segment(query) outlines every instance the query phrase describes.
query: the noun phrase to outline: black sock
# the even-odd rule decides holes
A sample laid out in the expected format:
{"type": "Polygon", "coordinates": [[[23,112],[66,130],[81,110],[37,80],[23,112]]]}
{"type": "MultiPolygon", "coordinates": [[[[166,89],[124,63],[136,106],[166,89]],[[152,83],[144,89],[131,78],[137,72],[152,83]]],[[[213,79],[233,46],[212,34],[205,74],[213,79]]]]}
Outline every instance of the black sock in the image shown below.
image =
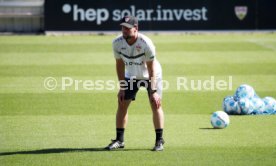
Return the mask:
{"type": "Polygon", "coordinates": [[[157,129],[155,130],[156,134],[156,141],[158,141],[162,139],[163,131],[163,129],[157,129]]]}
{"type": "Polygon", "coordinates": [[[116,140],[119,140],[120,142],[124,142],[124,128],[116,128],[116,132],[117,136],[116,135],[116,140]]]}

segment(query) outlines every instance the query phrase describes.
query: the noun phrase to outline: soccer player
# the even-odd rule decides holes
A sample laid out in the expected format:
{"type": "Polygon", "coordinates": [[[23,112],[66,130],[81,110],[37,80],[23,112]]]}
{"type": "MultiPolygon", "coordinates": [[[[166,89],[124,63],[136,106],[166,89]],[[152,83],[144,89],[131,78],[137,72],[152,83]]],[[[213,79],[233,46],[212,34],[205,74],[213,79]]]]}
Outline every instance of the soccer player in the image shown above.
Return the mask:
{"type": "Polygon", "coordinates": [[[116,139],[111,142],[106,148],[108,150],[112,150],[120,148],[124,148],[124,131],[126,127],[128,119],[128,108],[131,102],[135,100],[136,94],[141,86],[147,88],[148,95],[153,115],[153,123],[155,128],[156,136],[155,145],[152,150],[155,151],[162,151],[164,142],[163,136],[164,116],[161,104],[162,90],[162,72],[160,64],[156,58],[156,54],[155,47],[150,39],[146,36],[138,32],[138,21],[136,17],[131,16],[127,16],[122,19],[121,24],[122,35],[119,36],[113,40],[113,50],[116,61],[116,66],[117,76],[120,83],[120,89],[117,96],[118,98],[118,107],[116,117],[116,139]]]}

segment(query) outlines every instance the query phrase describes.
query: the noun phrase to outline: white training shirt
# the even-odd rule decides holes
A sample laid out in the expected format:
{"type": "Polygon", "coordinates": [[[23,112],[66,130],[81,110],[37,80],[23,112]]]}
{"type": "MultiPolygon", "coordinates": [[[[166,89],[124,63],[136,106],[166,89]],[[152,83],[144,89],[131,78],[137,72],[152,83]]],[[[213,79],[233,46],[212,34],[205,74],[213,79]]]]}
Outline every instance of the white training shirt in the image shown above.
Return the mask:
{"type": "Polygon", "coordinates": [[[146,62],[149,61],[154,61],[155,70],[156,74],[156,78],[161,78],[162,76],[162,71],[160,63],[157,61],[156,56],[155,46],[154,46],[152,41],[146,36],[138,32],[138,36],[137,40],[134,44],[130,45],[125,40],[122,35],[120,35],[113,40],[113,47],[114,57],[117,59],[121,59],[124,61],[125,65],[125,77],[127,78],[144,79],[149,79],[149,76],[147,67],[146,62]]]}

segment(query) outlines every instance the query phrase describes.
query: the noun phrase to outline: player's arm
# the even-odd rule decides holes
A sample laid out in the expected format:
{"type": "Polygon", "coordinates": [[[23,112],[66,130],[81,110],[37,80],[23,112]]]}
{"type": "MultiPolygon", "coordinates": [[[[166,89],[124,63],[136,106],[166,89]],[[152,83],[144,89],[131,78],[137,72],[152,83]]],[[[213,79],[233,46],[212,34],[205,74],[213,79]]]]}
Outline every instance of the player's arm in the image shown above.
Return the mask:
{"type": "Polygon", "coordinates": [[[150,85],[151,83],[150,88],[151,91],[156,91],[157,89],[156,73],[155,69],[156,70],[155,56],[156,56],[155,46],[153,44],[151,40],[148,41],[148,46],[145,51],[145,57],[148,71],[149,75],[150,85]]]}
{"type": "Polygon", "coordinates": [[[160,97],[157,92],[157,86],[156,73],[157,73],[155,65],[156,65],[155,60],[156,53],[155,48],[155,47],[150,39],[147,43],[148,43],[148,46],[146,50],[145,51],[146,62],[149,75],[150,85],[150,101],[152,102],[153,106],[157,108],[158,109],[161,105],[160,97]]]}
{"type": "Polygon", "coordinates": [[[150,100],[154,105],[157,109],[161,106],[160,96],[157,93],[157,86],[155,66],[155,62],[153,61],[146,61],[149,75],[150,83],[150,100]]]}
{"type": "Polygon", "coordinates": [[[147,62],[147,66],[149,75],[150,85],[151,91],[153,91],[157,89],[156,80],[156,76],[155,72],[156,73],[154,65],[154,61],[147,61],[146,64],[147,62]]]}
{"type": "Polygon", "coordinates": [[[125,86],[121,84],[125,83],[125,65],[123,60],[120,56],[119,51],[118,53],[116,41],[115,39],[112,44],[113,49],[113,53],[116,61],[116,71],[118,80],[120,84],[120,89],[118,95],[118,102],[121,103],[124,99],[124,93],[125,95],[123,88],[125,86]]]}
{"type": "Polygon", "coordinates": [[[116,68],[117,76],[119,81],[125,80],[125,65],[123,60],[120,55],[120,52],[118,50],[118,45],[117,41],[116,43],[117,39],[115,39],[112,44],[113,51],[114,57],[116,61],[116,68]]]}
{"type": "MultiPolygon", "coordinates": [[[[121,59],[116,59],[116,69],[118,80],[120,83],[124,81],[125,81],[125,65],[123,60],[121,59]]],[[[123,85],[120,84],[121,89],[123,85]]]]}
{"type": "Polygon", "coordinates": [[[123,60],[121,59],[116,59],[116,69],[118,80],[120,84],[120,89],[118,95],[118,102],[121,103],[123,102],[125,94],[124,90],[125,86],[125,65],[123,60]]]}

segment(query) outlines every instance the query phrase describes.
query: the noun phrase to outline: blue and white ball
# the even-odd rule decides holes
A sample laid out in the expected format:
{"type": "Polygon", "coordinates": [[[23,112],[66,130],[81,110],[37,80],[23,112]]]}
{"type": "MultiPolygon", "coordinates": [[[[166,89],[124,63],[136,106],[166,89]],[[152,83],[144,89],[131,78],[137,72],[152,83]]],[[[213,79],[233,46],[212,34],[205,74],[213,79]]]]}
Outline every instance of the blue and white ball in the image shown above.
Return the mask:
{"type": "Polygon", "coordinates": [[[227,114],[232,115],[237,115],[241,114],[241,110],[239,105],[237,101],[235,101],[233,96],[228,96],[224,98],[223,103],[223,109],[227,114]]]}
{"type": "Polygon", "coordinates": [[[265,105],[265,109],[264,112],[267,113],[271,113],[275,111],[276,111],[276,100],[272,97],[267,97],[263,98],[263,101],[265,105]]]}
{"type": "Polygon", "coordinates": [[[211,116],[211,123],[214,128],[221,129],[225,128],[229,125],[230,121],[228,114],[223,111],[218,111],[214,112],[211,116]]]}
{"type": "Polygon", "coordinates": [[[249,98],[241,98],[238,103],[239,103],[239,105],[241,109],[241,114],[246,115],[248,115],[252,113],[254,109],[252,103],[249,98]]]}
{"type": "Polygon", "coordinates": [[[262,114],[265,110],[265,104],[263,100],[257,97],[255,97],[251,99],[251,103],[253,106],[253,112],[251,113],[256,114],[262,114]]]}
{"type": "Polygon", "coordinates": [[[239,100],[243,98],[248,98],[250,99],[254,97],[255,96],[255,92],[253,88],[249,85],[245,84],[243,84],[239,86],[236,91],[234,96],[235,98],[235,100],[239,100]]]}

